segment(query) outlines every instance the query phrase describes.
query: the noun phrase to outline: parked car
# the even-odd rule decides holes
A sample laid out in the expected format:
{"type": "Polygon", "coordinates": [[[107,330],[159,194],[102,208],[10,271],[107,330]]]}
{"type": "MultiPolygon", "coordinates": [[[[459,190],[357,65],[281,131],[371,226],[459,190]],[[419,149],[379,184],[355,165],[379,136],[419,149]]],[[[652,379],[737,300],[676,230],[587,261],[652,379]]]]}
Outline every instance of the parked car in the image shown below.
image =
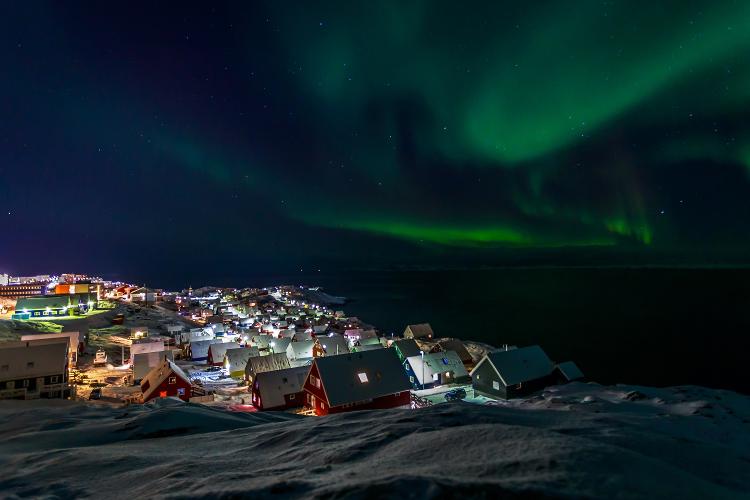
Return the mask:
{"type": "Polygon", "coordinates": [[[101,399],[101,388],[95,388],[90,392],[88,400],[97,400],[101,399]]]}
{"type": "Polygon", "coordinates": [[[464,388],[457,388],[449,391],[444,394],[445,401],[452,401],[461,400],[466,398],[467,394],[464,388]]]}

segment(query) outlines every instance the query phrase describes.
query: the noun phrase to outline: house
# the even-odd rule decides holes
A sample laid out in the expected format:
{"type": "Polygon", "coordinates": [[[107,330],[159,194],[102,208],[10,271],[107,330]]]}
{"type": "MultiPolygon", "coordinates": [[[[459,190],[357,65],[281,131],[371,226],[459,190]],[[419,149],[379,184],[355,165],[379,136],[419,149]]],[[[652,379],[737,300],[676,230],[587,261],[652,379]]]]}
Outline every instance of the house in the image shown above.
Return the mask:
{"type": "Polygon", "coordinates": [[[71,392],[68,381],[69,338],[53,338],[28,341],[19,341],[0,343],[0,399],[16,399],[59,398],[68,397],[71,392]]]}
{"type": "Polygon", "coordinates": [[[226,351],[224,358],[224,367],[232,378],[243,378],[248,359],[252,357],[256,357],[260,355],[259,351],[257,347],[241,347],[237,348],[231,348],[226,351]]]}
{"type": "Polygon", "coordinates": [[[291,338],[280,338],[276,339],[273,339],[269,342],[268,347],[268,352],[272,353],[286,353],[288,347],[292,342],[291,338]]]}
{"type": "Polygon", "coordinates": [[[398,340],[392,343],[391,347],[395,350],[401,362],[404,362],[408,357],[420,355],[422,352],[414,339],[401,339],[403,340],[398,340]]]}
{"type": "Polygon", "coordinates": [[[566,361],[556,365],[555,370],[555,379],[558,384],[584,379],[584,374],[573,361],[566,361]]]}
{"type": "Polygon", "coordinates": [[[214,332],[209,328],[194,328],[187,332],[182,332],[181,334],[182,344],[189,344],[195,341],[206,340],[210,340],[215,338],[214,332]]]}
{"type": "Polygon", "coordinates": [[[405,370],[414,389],[425,389],[453,383],[467,383],[471,382],[471,378],[459,356],[453,351],[444,351],[446,352],[428,353],[424,353],[419,355],[406,358],[404,365],[405,370]]]}
{"type": "Polygon", "coordinates": [[[307,340],[309,341],[291,342],[287,348],[286,354],[290,362],[306,362],[308,361],[317,355],[323,355],[325,353],[320,346],[316,349],[317,342],[313,340],[307,340]]]}
{"type": "Polygon", "coordinates": [[[147,402],[155,398],[177,397],[185,401],[189,401],[191,394],[191,383],[185,372],[174,363],[168,359],[164,359],[159,365],[151,369],[146,376],[141,382],[142,402],[147,402]]]}
{"type": "Polygon", "coordinates": [[[58,295],[48,295],[19,298],[16,303],[15,310],[14,319],[26,319],[42,317],[61,316],[67,316],[73,313],[84,312],[96,305],[96,297],[89,294],[60,294],[58,295]]]}
{"type": "Polygon", "coordinates": [[[160,365],[165,358],[173,362],[173,354],[172,350],[164,350],[162,351],[155,351],[139,353],[130,356],[133,363],[133,383],[138,384],[145,378],[152,369],[160,365]]]}
{"type": "Polygon", "coordinates": [[[317,415],[356,410],[393,408],[410,405],[410,383],[395,351],[388,349],[378,349],[365,352],[344,355],[319,357],[314,359],[304,386],[307,405],[313,409],[317,415]]]}
{"type": "Polygon", "coordinates": [[[434,338],[434,333],[429,323],[423,323],[417,324],[408,325],[404,331],[403,336],[404,338],[419,339],[423,339],[428,340],[434,338]]]}
{"type": "Polygon", "coordinates": [[[351,352],[359,352],[375,350],[379,349],[383,349],[383,346],[379,342],[374,344],[356,345],[351,347],[351,352]]]}
{"type": "Polygon", "coordinates": [[[350,352],[347,340],[341,335],[335,334],[330,336],[324,336],[318,337],[318,343],[322,348],[325,355],[333,355],[346,354],[350,352]]]}
{"type": "Polygon", "coordinates": [[[258,335],[253,335],[250,339],[250,345],[257,347],[260,350],[268,350],[270,342],[275,339],[269,335],[260,334],[258,335]]]}
{"type": "Polygon", "coordinates": [[[78,356],[79,352],[83,352],[84,344],[80,339],[80,335],[78,331],[69,331],[71,332],[47,333],[36,333],[22,334],[20,341],[32,341],[46,339],[55,339],[64,338],[68,340],[68,346],[69,366],[73,367],[77,366],[78,356]]]}
{"type": "Polygon", "coordinates": [[[252,385],[252,401],[254,406],[260,410],[281,410],[305,405],[305,393],[303,387],[310,367],[303,366],[259,373],[252,385]]]}
{"type": "Polygon", "coordinates": [[[165,344],[163,340],[159,341],[147,341],[135,342],[130,345],[130,351],[131,363],[135,355],[140,354],[152,352],[161,352],[165,350],[165,344]]]}
{"type": "Polygon", "coordinates": [[[214,343],[209,345],[207,360],[208,364],[214,366],[220,366],[224,364],[225,355],[228,349],[235,349],[240,348],[239,344],[235,342],[224,342],[220,343],[214,343]]]}
{"type": "Polygon", "coordinates": [[[254,382],[255,378],[259,373],[284,369],[291,368],[289,360],[287,357],[286,353],[277,353],[272,355],[252,357],[248,359],[245,369],[245,379],[251,384],[254,382]]]}
{"type": "Polygon", "coordinates": [[[433,349],[432,352],[451,351],[455,352],[459,357],[466,367],[473,367],[473,358],[463,342],[457,339],[441,339],[433,349]]]}
{"type": "Polygon", "coordinates": [[[313,337],[312,332],[302,331],[295,331],[295,332],[292,337],[292,342],[297,342],[313,340],[313,337]]]}
{"type": "Polygon", "coordinates": [[[193,361],[204,361],[208,359],[209,348],[211,344],[218,343],[223,343],[223,339],[211,339],[209,340],[202,340],[191,342],[188,349],[190,358],[193,361]]]}
{"type": "Polygon", "coordinates": [[[471,372],[472,384],[476,392],[492,397],[507,399],[517,397],[522,397],[554,383],[553,371],[554,365],[543,350],[537,345],[514,349],[504,350],[488,353],[471,372]]]}

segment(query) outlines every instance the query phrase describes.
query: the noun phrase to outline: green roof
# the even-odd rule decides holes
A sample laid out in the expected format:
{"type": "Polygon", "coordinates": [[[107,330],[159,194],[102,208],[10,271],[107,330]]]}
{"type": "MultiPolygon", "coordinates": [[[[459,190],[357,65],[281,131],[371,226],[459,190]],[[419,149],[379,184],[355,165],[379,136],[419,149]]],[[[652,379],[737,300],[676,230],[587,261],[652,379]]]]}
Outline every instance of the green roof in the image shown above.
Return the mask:
{"type": "Polygon", "coordinates": [[[52,309],[58,309],[71,306],[71,298],[67,295],[54,295],[50,296],[28,297],[18,299],[16,305],[16,312],[22,311],[26,309],[30,311],[35,310],[45,309],[48,307],[52,309]]]}

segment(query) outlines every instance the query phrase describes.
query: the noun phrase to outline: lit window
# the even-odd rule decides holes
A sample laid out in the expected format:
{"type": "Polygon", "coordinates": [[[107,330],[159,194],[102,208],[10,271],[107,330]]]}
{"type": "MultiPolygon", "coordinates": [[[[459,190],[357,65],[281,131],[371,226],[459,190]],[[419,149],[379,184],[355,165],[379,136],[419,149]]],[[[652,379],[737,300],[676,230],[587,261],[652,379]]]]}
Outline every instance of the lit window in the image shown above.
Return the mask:
{"type": "Polygon", "coordinates": [[[358,373],[358,377],[360,382],[362,383],[366,383],[368,382],[368,378],[366,373],[364,372],[360,372],[362,373],[358,373]]]}
{"type": "Polygon", "coordinates": [[[177,382],[177,378],[175,377],[169,377],[169,384],[172,385],[176,384],[177,382]]]}

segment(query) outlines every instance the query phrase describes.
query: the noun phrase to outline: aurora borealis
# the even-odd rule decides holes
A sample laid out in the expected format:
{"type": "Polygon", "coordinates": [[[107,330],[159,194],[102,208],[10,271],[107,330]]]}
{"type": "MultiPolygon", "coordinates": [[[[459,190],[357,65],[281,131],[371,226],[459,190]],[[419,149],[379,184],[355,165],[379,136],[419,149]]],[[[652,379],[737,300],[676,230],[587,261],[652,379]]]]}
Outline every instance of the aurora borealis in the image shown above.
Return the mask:
{"type": "Polygon", "coordinates": [[[275,2],[177,5],[21,3],[0,5],[2,60],[0,146],[0,205],[4,238],[0,259],[18,262],[18,273],[44,259],[52,264],[87,266],[90,262],[123,272],[146,261],[159,266],[218,260],[231,267],[250,263],[308,265],[340,260],[387,263],[405,261],[473,259],[494,261],[537,254],[554,263],[562,255],[579,263],[616,263],[746,264],[750,233],[750,9],[750,2],[498,2],[275,2]],[[39,234],[59,243],[55,256],[37,246],[39,234]],[[176,260],[174,248],[187,249],[176,260]]]}

